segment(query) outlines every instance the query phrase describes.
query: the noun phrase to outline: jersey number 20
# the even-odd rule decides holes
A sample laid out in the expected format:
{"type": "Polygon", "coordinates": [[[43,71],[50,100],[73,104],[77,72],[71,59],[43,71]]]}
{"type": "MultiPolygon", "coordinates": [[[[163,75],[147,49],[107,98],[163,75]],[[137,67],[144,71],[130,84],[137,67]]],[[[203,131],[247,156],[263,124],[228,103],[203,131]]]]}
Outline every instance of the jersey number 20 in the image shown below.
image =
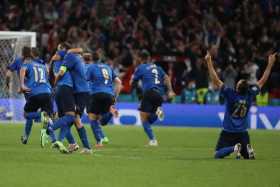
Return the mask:
{"type": "Polygon", "coordinates": [[[152,72],[155,76],[155,84],[160,84],[159,78],[158,71],[157,69],[152,69],[152,72]]]}
{"type": "Polygon", "coordinates": [[[242,101],[244,102],[241,102],[237,104],[234,106],[234,110],[232,114],[233,117],[237,118],[241,118],[245,117],[245,116],[247,112],[247,110],[246,101],[242,101]]]}
{"type": "Polygon", "coordinates": [[[45,79],[44,69],[40,67],[33,67],[34,75],[35,82],[42,83],[46,83],[46,77],[45,79]]]}

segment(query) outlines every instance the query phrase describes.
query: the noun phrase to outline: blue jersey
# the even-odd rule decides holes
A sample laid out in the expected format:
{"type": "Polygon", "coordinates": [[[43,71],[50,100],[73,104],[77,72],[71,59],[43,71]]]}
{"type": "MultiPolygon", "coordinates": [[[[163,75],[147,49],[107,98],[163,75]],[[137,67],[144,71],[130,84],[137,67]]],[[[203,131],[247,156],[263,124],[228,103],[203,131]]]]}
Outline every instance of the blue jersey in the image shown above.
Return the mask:
{"type": "Polygon", "coordinates": [[[48,78],[47,70],[46,66],[38,63],[34,61],[30,60],[29,62],[26,62],[22,64],[22,68],[26,69],[25,84],[27,87],[31,89],[31,92],[27,95],[28,97],[35,96],[35,95],[48,93],[49,95],[51,92],[51,87],[49,83],[48,78]]]}
{"type": "Polygon", "coordinates": [[[164,92],[164,78],[166,74],[161,67],[157,66],[154,64],[149,63],[145,63],[140,65],[139,65],[136,70],[133,77],[133,81],[137,81],[141,80],[143,89],[144,92],[151,89],[157,89],[162,95],[164,92]]]}
{"type": "Polygon", "coordinates": [[[89,91],[87,79],[86,81],[86,72],[85,65],[80,55],[72,53],[67,53],[64,58],[63,66],[65,66],[70,73],[73,81],[73,86],[75,93],[89,92],[87,91],[89,91]]]}
{"type": "MultiPolygon", "coordinates": [[[[69,71],[66,71],[62,77],[60,78],[56,84],[56,86],[60,86],[65,85],[71,87],[73,87],[73,83],[72,78],[69,71]]],[[[53,70],[54,74],[58,74],[61,66],[62,66],[63,62],[64,61],[54,61],[53,64],[54,62],[53,66],[53,70]]]]}
{"type": "Polygon", "coordinates": [[[13,63],[8,66],[8,69],[13,72],[16,71],[19,76],[19,74],[20,70],[23,63],[23,59],[18,57],[17,56],[13,63]]]}
{"type": "Polygon", "coordinates": [[[90,65],[87,72],[87,80],[89,81],[90,89],[90,94],[101,93],[99,92],[107,93],[113,95],[114,95],[113,81],[115,80],[116,76],[116,75],[110,66],[106,64],[100,63],[96,63],[94,64],[90,64],[90,65]]]}
{"type": "Polygon", "coordinates": [[[249,89],[248,93],[245,95],[241,95],[239,94],[234,90],[230,88],[226,88],[223,86],[221,91],[221,95],[225,98],[226,109],[223,123],[223,127],[225,131],[232,132],[243,132],[247,130],[248,126],[248,113],[253,101],[254,97],[259,93],[260,89],[257,85],[252,85],[249,89]]]}

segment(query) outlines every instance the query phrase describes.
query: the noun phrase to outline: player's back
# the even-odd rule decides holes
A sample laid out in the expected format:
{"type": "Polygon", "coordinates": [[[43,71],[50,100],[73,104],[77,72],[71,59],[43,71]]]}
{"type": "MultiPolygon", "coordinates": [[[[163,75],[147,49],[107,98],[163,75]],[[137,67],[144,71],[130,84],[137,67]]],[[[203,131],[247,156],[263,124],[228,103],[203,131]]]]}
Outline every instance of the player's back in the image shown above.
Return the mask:
{"type": "MultiPolygon", "coordinates": [[[[57,85],[58,86],[67,85],[65,86],[73,87],[73,83],[72,78],[69,72],[67,70],[62,77],[60,77],[62,78],[58,80],[57,85]]],[[[63,63],[63,61],[54,61],[53,64],[53,68],[52,70],[54,73],[55,74],[59,73],[61,67],[63,63]]]]}
{"type": "Polygon", "coordinates": [[[255,96],[259,93],[259,87],[255,85],[250,87],[246,95],[241,95],[236,91],[234,89],[228,88],[223,87],[221,93],[224,96],[226,108],[223,124],[223,127],[225,131],[234,132],[242,132],[247,130],[248,126],[248,113],[251,106],[253,102],[255,96]]]}
{"type": "Polygon", "coordinates": [[[89,81],[90,91],[91,94],[102,92],[111,94],[112,96],[113,94],[113,82],[116,76],[114,72],[110,66],[106,64],[102,63],[95,63],[90,65],[89,65],[87,73],[87,80],[89,81]]]}
{"type": "Polygon", "coordinates": [[[31,91],[28,95],[29,97],[32,96],[45,93],[51,93],[51,87],[48,80],[48,75],[46,66],[42,64],[40,64],[32,60],[29,60],[23,64],[22,67],[26,69],[26,76],[25,83],[27,87],[31,89],[31,91]]]}
{"type": "Polygon", "coordinates": [[[85,63],[84,63],[82,58],[79,54],[71,53],[67,53],[67,54],[64,58],[63,66],[65,66],[70,73],[73,81],[74,91],[77,93],[88,92],[88,83],[86,79],[86,74],[85,63]]]}
{"type": "Polygon", "coordinates": [[[142,82],[143,90],[144,92],[150,89],[155,89],[159,90],[160,93],[164,93],[164,79],[165,73],[162,68],[152,63],[145,63],[138,66],[134,74],[134,80],[141,80],[142,82]]]}

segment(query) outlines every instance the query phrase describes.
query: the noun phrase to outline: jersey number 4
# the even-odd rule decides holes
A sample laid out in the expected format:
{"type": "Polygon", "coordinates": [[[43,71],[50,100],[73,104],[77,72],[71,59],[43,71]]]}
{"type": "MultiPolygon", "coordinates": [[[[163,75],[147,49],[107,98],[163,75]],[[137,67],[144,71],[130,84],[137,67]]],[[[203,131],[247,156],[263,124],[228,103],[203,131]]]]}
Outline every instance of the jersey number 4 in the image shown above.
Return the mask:
{"type": "Polygon", "coordinates": [[[46,80],[44,70],[42,67],[33,67],[34,72],[34,76],[35,82],[42,83],[46,83],[46,80]]]}
{"type": "Polygon", "coordinates": [[[159,78],[158,71],[157,69],[152,69],[152,72],[155,76],[155,84],[160,84],[159,78]]]}

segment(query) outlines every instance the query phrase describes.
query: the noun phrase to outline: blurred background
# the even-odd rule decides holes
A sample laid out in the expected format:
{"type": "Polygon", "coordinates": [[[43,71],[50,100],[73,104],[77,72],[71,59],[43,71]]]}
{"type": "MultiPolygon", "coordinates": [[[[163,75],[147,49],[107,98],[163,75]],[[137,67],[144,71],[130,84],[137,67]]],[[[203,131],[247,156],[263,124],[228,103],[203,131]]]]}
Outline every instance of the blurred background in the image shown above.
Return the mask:
{"type": "MultiPolygon", "coordinates": [[[[137,63],[137,55],[140,49],[146,49],[151,52],[153,60],[165,70],[171,77],[173,86],[177,95],[173,100],[166,102],[181,103],[218,104],[223,103],[218,91],[209,81],[207,70],[203,62],[206,49],[211,47],[211,51],[214,56],[214,62],[219,75],[228,87],[234,87],[236,81],[240,78],[246,78],[253,83],[259,78],[267,64],[267,55],[280,49],[280,0],[274,0],[24,0],[20,1],[14,0],[0,0],[0,31],[29,31],[36,32],[37,42],[42,57],[45,61],[49,61],[60,41],[69,41],[89,52],[93,52],[97,48],[102,47],[106,54],[104,60],[112,66],[122,79],[124,86],[120,100],[130,102],[137,101],[136,91],[132,91],[129,82],[137,63]]],[[[275,66],[268,82],[256,100],[256,105],[280,105],[280,65],[278,61],[275,66]]],[[[0,70],[1,76],[5,74],[6,69],[2,62],[0,70]]],[[[1,89],[1,97],[6,97],[5,90],[1,89]]]]}

